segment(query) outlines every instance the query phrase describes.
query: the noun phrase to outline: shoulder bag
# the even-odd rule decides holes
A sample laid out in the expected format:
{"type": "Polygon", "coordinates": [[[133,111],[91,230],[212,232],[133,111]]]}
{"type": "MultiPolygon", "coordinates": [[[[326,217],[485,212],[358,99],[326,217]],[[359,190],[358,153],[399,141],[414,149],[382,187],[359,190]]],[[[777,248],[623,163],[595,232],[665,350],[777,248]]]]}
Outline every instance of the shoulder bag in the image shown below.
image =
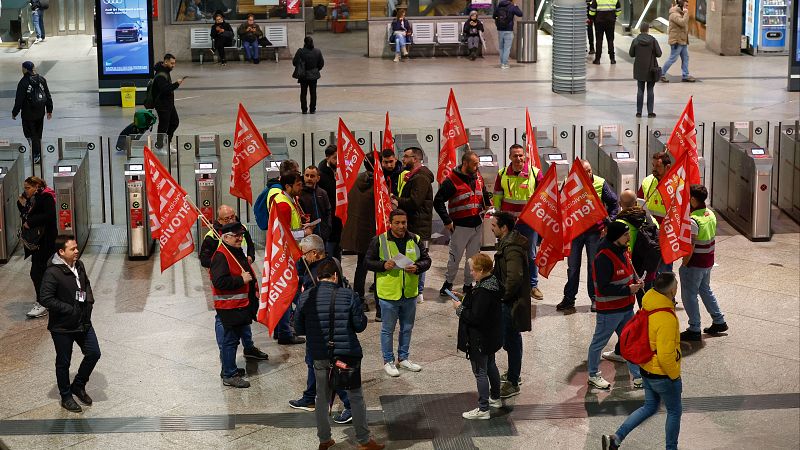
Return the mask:
{"type": "Polygon", "coordinates": [[[349,362],[342,358],[334,356],[334,331],[335,309],[335,300],[338,287],[334,287],[330,304],[329,319],[329,337],[327,345],[329,350],[330,366],[328,379],[330,392],[334,395],[336,390],[349,390],[356,389],[361,387],[361,374],[360,367],[353,367],[352,361],[349,362]]]}
{"type": "Polygon", "coordinates": [[[653,42],[651,53],[652,59],[652,65],[650,71],[650,76],[654,81],[658,81],[661,76],[661,68],[658,64],[658,59],[655,53],[655,45],[657,45],[655,41],[653,42]]]}

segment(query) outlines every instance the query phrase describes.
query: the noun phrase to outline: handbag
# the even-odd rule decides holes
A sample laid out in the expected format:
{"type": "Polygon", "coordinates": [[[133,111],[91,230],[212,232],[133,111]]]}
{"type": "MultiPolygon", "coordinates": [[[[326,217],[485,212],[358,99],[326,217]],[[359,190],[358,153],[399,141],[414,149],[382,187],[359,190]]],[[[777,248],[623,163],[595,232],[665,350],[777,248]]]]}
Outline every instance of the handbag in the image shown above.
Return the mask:
{"type": "Polygon", "coordinates": [[[300,80],[305,78],[306,76],[305,62],[303,58],[299,56],[298,61],[298,62],[294,69],[292,76],[294,78],[300,80]]]}
{"type": "Polygon", "coordinates": [[[650,70],[650,74],[653,79],[657,81],[661,76],[661,68],[658,64],[658,60],[656,56],[655,55],[655,45],[657,44],[654,44],[652,58],[653,56],[653,64],[650,70]]]}
{"type": "Polygon", "coordinates": [[[360,363],[356,368],[354,362],[351,358],[334,357],[334,314],[335,300],[338,287],[334,287],[330,304],[329,319],[329,339],[327,343],[329,352],[330,364],[328,380],[330,392],[334,395],[337,390],[353,390],[361,387],[361,378],[360,363]]]}
{"type": "Polygon", "coordinates": [[[259,46],[266,47],[274,45],[264,36],[263,36],[259,38],[258,41],[259,46]]]}
{"type": "Polygon", "coordinates": [[[26,249],[33,252],[39,250],[39,244],[44,233],[44,226],[40,226],[32,228],[25,228],[24,226],[20,226],[18,233],[18,237],[21,242],[26,249]]]}

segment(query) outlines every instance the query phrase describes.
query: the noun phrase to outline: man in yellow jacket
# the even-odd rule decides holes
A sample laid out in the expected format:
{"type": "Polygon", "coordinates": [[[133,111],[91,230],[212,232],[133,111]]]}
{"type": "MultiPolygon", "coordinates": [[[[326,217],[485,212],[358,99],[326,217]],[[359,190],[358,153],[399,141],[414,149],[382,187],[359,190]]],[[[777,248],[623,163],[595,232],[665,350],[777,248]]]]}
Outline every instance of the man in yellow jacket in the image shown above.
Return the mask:
{"type": "Polygon", "coordinates": [[[602,446],[603,450],[618,449],[625,437],[635,428],[658,411],[659,405],[663,399],[667,412],[665,428],[667,450],[677,449],[682,409],[681,403],[682,383],[680,375],[680,367],[681,363],[679,322],[674,313],[674,298],[678,289],[678,284],[674,273],[665,272],[658,275],[654,283],[654,287],[646,293],[643,299],[643,310],[650,311],[661,308],[671,308],[673,312],[665,311],[656,312],[649,316],[648,322],[650,347],[655,353],[650,362],[640,365],[645,392],[645,404],[631,414],[613,435],[602,435],[602,446]]]}

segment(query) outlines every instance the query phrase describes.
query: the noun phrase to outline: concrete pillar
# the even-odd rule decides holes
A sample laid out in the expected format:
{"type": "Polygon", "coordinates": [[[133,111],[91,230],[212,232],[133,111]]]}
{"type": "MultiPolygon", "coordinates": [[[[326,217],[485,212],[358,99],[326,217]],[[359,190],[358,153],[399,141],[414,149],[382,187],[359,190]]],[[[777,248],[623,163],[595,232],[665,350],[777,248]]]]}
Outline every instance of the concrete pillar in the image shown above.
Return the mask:
{"type": "Polygon", "coordinates": [[[711,51],[720,55],[727,56],[737,56],[741,54],[740,50],[743,21],[743,0],[708,0],[708,6],[706,28],[706,47],[711,51]]]}

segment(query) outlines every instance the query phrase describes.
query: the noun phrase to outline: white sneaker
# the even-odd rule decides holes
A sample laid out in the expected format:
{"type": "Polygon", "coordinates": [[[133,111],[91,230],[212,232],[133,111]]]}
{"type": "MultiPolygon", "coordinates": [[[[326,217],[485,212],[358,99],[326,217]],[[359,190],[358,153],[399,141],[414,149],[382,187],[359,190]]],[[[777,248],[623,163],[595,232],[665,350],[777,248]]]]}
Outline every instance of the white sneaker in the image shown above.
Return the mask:
{"type": "Polygon", "coordinates": [[[44,316],[48,314],[48,310],[37,302],[38,303],[35,303],[32,309],[27,313],[26,314],[27,317],[32,318],[38,318],[44,316]]]}
{"type": "Polygon", "coordinates": [[[416,300],[417,304],[421,304],[424,303],[424,299],[423,294],[420,293],[416,298],[416,300]]]}
{"type": "Polygon", "coordinates": [[[398,367],[414,372],[419,372],[423,369],[420,365],[414,363],[409,360],[404,360],[399,362],[398,367]]]}
{"type": "Polygon", "coordinates": [[[638,389],[644,388],[643,387],[643,379],[641,378],[635,378],[633,381],[633,388],[638,389]]]}
{"type": "Polygon", "coordinates": [[[394,377],[399,377],[400,373],[398,369],[396,367],[393,362],[387,362],[384,366],[384,370],[389,376],[394,377]]]}
{"type": "Polygon", "coordinates": [[[396,62],[400,62],[400,55],[401,54],[397,53],[396,54],[393,61],[396,62]]]}
{"type": "Polygon", "coordinates": [[[486,420],[490,419],[490,411],[482,411],[481,412],[479,408],[475,408],[475,409],[462,413],[462,417],[465,419],[476,420],[486,420]]]}
{"type": "Polygon", "coordinates": [[[402,50],[402,55],[404,56],[408,56],[408,51],[406,47],[403,47],[402,50]]]}
{"type": "Polygon", "coordinates": [[[500,68],[503,69],[509,69],[510,67],[510,65],[505,64],[501,64],[500,68]]]}
{"type": "Polygon", "coordinates": [[[499,399],[494,399],[490,397],[489,400],[489,406],[492,408],[502,408],[503,406],[502,399],[498,398],[499,399]]]}
{"type": "Polygon", "coordinates": [[[625,363],[627,362],[621,355],[617,354],[612,350],[612,351],[603,352],[602,354],[602,358],[613,362],[621,363],[625,363]]]}
{"type": "Polygon", "coordinates": [[[588,377],[588,385],[591,387],[595,387],[601,389],[609,389],[612,385],[607,381],[598,373],[598,375],[593,377],[588,377]]]}
{"type": "Polygon", "coordinates": [[[37,44],[41,42],[43,40],[37,37],[34,42],[34,44],[37,44]]]}

